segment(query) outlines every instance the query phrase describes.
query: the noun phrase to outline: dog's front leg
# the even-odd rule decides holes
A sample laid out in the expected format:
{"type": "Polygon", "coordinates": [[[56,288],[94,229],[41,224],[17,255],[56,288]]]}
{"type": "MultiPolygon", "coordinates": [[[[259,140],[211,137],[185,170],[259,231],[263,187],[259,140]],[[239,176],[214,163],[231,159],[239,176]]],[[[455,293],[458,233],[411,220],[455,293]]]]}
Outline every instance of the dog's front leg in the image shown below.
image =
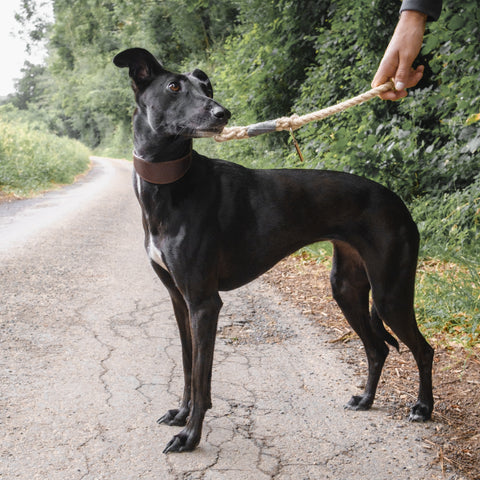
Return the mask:
{"type": "Polygon", "coordinates": [[[182,354],[184,377],[184,388],[182,400],[179,408],[170,410],[156,421],[160,424],[164,423],[171,426],[185,426],[190,409],[191,389],[192,353],[192,343],[188,309],[184,299],[181,293],[176,286],[170,274],[153,261],[151,265],[167,289],[171,299],[182,345],[182,354]]]}
{"type": "Polygon", "coordinates": [[[217,293],[200,301],[189,302],[190,322],[192,341],[192,372],[191,391],[190,414],[186,426],[179,434],[175,435],[165,448],[164,453],[188,451],[194,449],[200,441],[205,413],[212,406],[211,399],[211,382],[214,347],[218,317],[222,304],[220,297],[217,293]]]}

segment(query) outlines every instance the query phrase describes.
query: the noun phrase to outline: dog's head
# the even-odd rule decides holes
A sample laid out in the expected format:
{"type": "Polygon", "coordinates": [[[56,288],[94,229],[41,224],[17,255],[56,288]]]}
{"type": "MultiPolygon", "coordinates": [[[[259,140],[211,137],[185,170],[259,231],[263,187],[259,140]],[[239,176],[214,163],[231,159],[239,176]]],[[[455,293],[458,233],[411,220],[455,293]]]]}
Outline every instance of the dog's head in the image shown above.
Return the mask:
{"type": "Polygon", "coordinates": [[[230,117],[230,112],[213,99],[213,90],[208,76],[202,71],[197,69],[192,72],[184,74],[176,74],[165,69],[149,51],[139,48],[132,48],[117,54],[113,60],[114,64],[118,67],[128,67],[138,109],[136,114],[144,116],[147,124],[156,134],[164,136],[182,136],[191,138],[208,137],[220,133],[230,117]]]}

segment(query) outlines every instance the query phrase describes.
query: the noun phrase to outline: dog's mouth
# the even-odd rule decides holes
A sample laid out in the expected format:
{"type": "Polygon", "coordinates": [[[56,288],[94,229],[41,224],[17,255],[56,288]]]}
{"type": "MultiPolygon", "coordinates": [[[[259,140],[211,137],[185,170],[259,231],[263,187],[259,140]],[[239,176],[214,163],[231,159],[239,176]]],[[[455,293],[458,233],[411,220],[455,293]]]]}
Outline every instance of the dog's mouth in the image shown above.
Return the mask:
{"type": "Polygon", "coordinates": [[[195,129],[193,134],[194,138],[206,138],[215,136],[220,134],[223,130],[226,124],[219,127],[212,129],[195,129]]]}
{"type": "Polygon", "coordinates": [[[211,104],[213,105],[208,104],[194,109],[192,113],[178,123],[179,116],[177,116],[177,122],[171,123],[166,129],[178,137],[197,138],[204,138],[213,137],[221,133],[231,117],[230,111],[216,103],[211,104]]]}
{"type": "Polygon", "coordinates": [[[226,121],[219,125],[205,127],[201,126],[180,126],[178,131],[177,136],[181,136],[191,138],[206,138],[213,137],[220,134],[223,130],[227,123],[226,121]]]}

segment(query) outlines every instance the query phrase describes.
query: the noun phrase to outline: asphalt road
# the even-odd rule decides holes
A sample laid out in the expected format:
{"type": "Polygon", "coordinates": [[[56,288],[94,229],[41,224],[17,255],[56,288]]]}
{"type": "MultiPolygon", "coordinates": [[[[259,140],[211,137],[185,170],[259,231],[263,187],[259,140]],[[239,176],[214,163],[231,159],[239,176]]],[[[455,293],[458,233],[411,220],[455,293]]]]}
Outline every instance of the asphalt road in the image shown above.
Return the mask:
{"type": "Polygon", "coordinates": [[[224,302],[217,341],[213,378],[213,409],[207,413],[201,444],[194,452],[164,455],[161,450],[179,428],[156,424],[156,419],[178,404],[182,388],[180,345],[168,295],[150,267],[143,249],[140,213],[131,186],[131,163],[96,158],[93,170],[77,184],[32,200],[0,204],[0,363],[0,479],[95,480],[168,479],[377,479],[445,479],[433,455],[422,440],[434,432],[435,423],[420,425],[392,419],[381,404],[367,413],[344,410],[343,405],[358,388],[359,379],[319,327],[311,323],[261,280],[222,296],[224,302]]]}

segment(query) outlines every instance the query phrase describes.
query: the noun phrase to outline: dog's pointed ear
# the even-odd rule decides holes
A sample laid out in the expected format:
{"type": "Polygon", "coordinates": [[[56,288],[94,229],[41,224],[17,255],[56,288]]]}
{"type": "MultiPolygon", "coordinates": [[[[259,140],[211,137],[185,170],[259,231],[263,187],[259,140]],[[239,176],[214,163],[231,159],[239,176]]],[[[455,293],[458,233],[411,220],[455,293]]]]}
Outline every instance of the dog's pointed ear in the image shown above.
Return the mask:
{"type": "Polygon", "coordinates": [[[114,57],[113,62],[118,68],[129,67],[129,75],[133,81],[133,86],[134,90],[142,90],[148,86],[153,80],[158,75],[164,71],[162,66],[150,52],[142,48],[132,48],[121,52],[114,57]]]}
{"type": "Polygon", "coordinates": [[[208,97],[213,98],[213,88],[209,79],[209,78],[206,73],[199,69],[195,69],[194,71],[188,74],[189,75],[197,79],[200,83],[201,87],[204,92],[208,97]]]}

